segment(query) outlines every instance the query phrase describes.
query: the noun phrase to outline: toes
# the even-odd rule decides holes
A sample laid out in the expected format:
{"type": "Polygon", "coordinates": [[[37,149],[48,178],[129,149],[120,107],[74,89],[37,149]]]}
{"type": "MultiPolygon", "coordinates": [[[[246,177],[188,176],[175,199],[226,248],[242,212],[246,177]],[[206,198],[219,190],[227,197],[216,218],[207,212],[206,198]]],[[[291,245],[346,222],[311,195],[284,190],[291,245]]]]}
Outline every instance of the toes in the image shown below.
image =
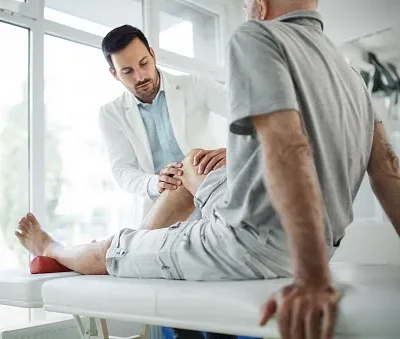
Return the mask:
{"type": "Polygon", "coordinates": [[[21,224],[27,227],[30,225],[30,221],[26,218],[25,217],[20,220],[20,224],[21,224]]]}
{"type": "Polygon", "coordinates": [[[21,241],[23,240],[23,236],[20,232],[16,231],[15,230],[15,234],[17,238],[21,241]]]}
{"type": "Polygon", "coordinates": [[[25,231],[23,232],[28,232],[29,229],[31,224],[27,219],[23,218],[19,223],[18,226],[19,229],[25,231]]]}
{"type": "Polygon", "coordinates": [[[18,229],[21,231],[23,232],[21,233],[26,233],[27,231],[27,230],[26,226],[21,223],[18,225],[18,229]]]}
{"type": "Polygon", "coordinates": [[[32,213],[28,213],[26,217],[27,217],[27,218],[31,223],[35,225],[35,224],[39,225],[39,223],[36,218],[32,213]]]}

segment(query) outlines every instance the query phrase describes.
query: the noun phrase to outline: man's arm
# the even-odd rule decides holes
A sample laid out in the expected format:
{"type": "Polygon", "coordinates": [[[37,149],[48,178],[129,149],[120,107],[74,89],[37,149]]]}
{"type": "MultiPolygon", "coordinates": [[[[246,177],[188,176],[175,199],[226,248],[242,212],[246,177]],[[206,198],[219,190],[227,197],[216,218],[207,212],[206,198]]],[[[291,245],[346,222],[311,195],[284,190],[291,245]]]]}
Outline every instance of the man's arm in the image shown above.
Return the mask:
{"type": "Polygon", "coordinates": [[[193,89],[197,98],[204,106],[208,112],[212,112],[226,118],[229,114],[227,102],[227,90],[226,85],[220,83],[210,78],[203,77],[197,76],[193,76],[193,89]]]}
{"type": "Polygon", "coordinates": [[[398,158],[389,143],[385,134],[384,125],[380,122],[375,124],[373,143],[368,168],[368,172],[372,189],[379,200],[385,212],[393,224],[395,229],[400,237],[400,170],[398,158]]]}
{"type": "Polygon", "coordinates": [[[265,168],[265,183],[288,239],[293,258],[295,282],[300,284],[329,285],[330,280],[327,251],[324,231],[322,195],[315,170],[311,146],[303,131],[298,111],[287,111],[253,117],[254,124],[261,143],[265,168]]]}
{"type": "MultiPolygon", "coordinates": [[[[198,76],[193,76],[193,88],[197,98],[208,112],[213,112],[225,118],[228,116],[227,94],[227,90],[226,86],[211,79],[198,76]]],[[[197,154],[194,160],[194,165],[198,166],[199,174],[207,174],[212,171],[222,167],[226,165],[226,148],[220,148],[215,150],[203,150],[197,154]]]]}
{"type": "Polygon", "coordinates": [[[305,331],[308,333],[307,338],[318,338],[320,333],[322,338],[329,338],[333,337],[339,294],[331,285],[331,280],[328,265],[327,249],[325,243],[323,215],[323,204],[321,192],[314,165],[311,145],[303,132],[298,111],[288,110],[253,117],[253,122],[261,143],[265,172],[265,181],[272,203],[278,214],[287,237],[292,256],[294,267],[294,284],[281,290],[279,294],[270,298],[265,306],[260,324],[265,325],[275,313],[282,338],[292,338],[305,331]]]}

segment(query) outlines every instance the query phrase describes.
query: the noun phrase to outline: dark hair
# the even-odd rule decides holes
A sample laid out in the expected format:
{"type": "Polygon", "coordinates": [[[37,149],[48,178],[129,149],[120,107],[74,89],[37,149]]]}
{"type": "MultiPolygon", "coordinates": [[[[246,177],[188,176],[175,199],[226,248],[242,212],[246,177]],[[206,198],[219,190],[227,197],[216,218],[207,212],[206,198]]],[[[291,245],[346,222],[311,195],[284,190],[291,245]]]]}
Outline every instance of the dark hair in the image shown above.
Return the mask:
{"type": "Polygon", "coordinates": [[[124,25],[114,29],[107,34],[104,38],[102,42],[102,50],[105,57],[110,67],[114,68],[113,62],[111,57],[113,53],[119,52],[129,45],[134,39],[140,39],[150,53],[150,46],[148,41],[142,31],[137,28],[130,25],[124,25]]]}

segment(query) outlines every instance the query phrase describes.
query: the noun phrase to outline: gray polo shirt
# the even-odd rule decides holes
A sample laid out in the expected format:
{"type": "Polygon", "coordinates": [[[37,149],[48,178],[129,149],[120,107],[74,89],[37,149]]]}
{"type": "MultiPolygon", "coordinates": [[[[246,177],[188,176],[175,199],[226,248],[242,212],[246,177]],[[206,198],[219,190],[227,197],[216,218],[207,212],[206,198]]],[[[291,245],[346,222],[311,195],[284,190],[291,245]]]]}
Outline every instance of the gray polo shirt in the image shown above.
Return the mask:
{"type": "Polygon", "coordinates": [[[352,205],[365,173],[371,152],[374,123],[374,114],[368,93],[359,74],[352,69],[332,43],[323,33],[323,24],[320,15],[313,11],[296,11],[271,21],[250,21],[242,25],[233,35],[228,47],[228,82],[230,106],[230,128],[227,161],[227,192],[224,199],[215,211],[215,215],[232,227],[246,227],[257,230],[263,229],[270,233],[284,234],[279,218],[273,207],[263,181],[264,172],[261,146],[256,134],[251,117],[286,110],[299,110],[306,131],[313,148],[315,164],[323,196],[327,246],[335,246],[344,235],[344,230],[353,220],[352,205]]]}

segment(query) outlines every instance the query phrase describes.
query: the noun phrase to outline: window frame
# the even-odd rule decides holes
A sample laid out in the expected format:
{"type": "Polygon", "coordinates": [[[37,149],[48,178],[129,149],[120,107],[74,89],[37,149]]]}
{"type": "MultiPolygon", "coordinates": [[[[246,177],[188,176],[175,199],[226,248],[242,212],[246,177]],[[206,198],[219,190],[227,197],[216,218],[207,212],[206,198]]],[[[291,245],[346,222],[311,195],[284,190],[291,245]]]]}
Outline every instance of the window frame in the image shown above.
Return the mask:
{"type": "Polygon", "coordinates": [[[38,17],[40,10],[40,1],[30,0],[27,1],[29,2],[21,2],[14,0],[0,0],[0,9],[10,14],[11,13],[16,13],[24,17],[35,19],[38,17]]]}
{"type": "Polygon", "coordinates": [[[185,3],[191,7],[206,11],[217,16],[217,29],[216,34],[217,53],[216,64],[212,65],[208,62],[190,58],[173,53],[160,48],[159,39],[160,28],[158,19],[161,11],[158,0],[146,0],[148,8],[144,11],[149,14],[144,19],[145,25],[145,30],[155,52],[159,63],[168,67],[178,69],[185,72],[204,74],[222,82],[225,78],[223,64],[224,60],[225,48],[229,38],[228,14],[227,7],[228,3],[218,2],[208,2],[205,0],[173,0],[185,4],[185,3]]]}

